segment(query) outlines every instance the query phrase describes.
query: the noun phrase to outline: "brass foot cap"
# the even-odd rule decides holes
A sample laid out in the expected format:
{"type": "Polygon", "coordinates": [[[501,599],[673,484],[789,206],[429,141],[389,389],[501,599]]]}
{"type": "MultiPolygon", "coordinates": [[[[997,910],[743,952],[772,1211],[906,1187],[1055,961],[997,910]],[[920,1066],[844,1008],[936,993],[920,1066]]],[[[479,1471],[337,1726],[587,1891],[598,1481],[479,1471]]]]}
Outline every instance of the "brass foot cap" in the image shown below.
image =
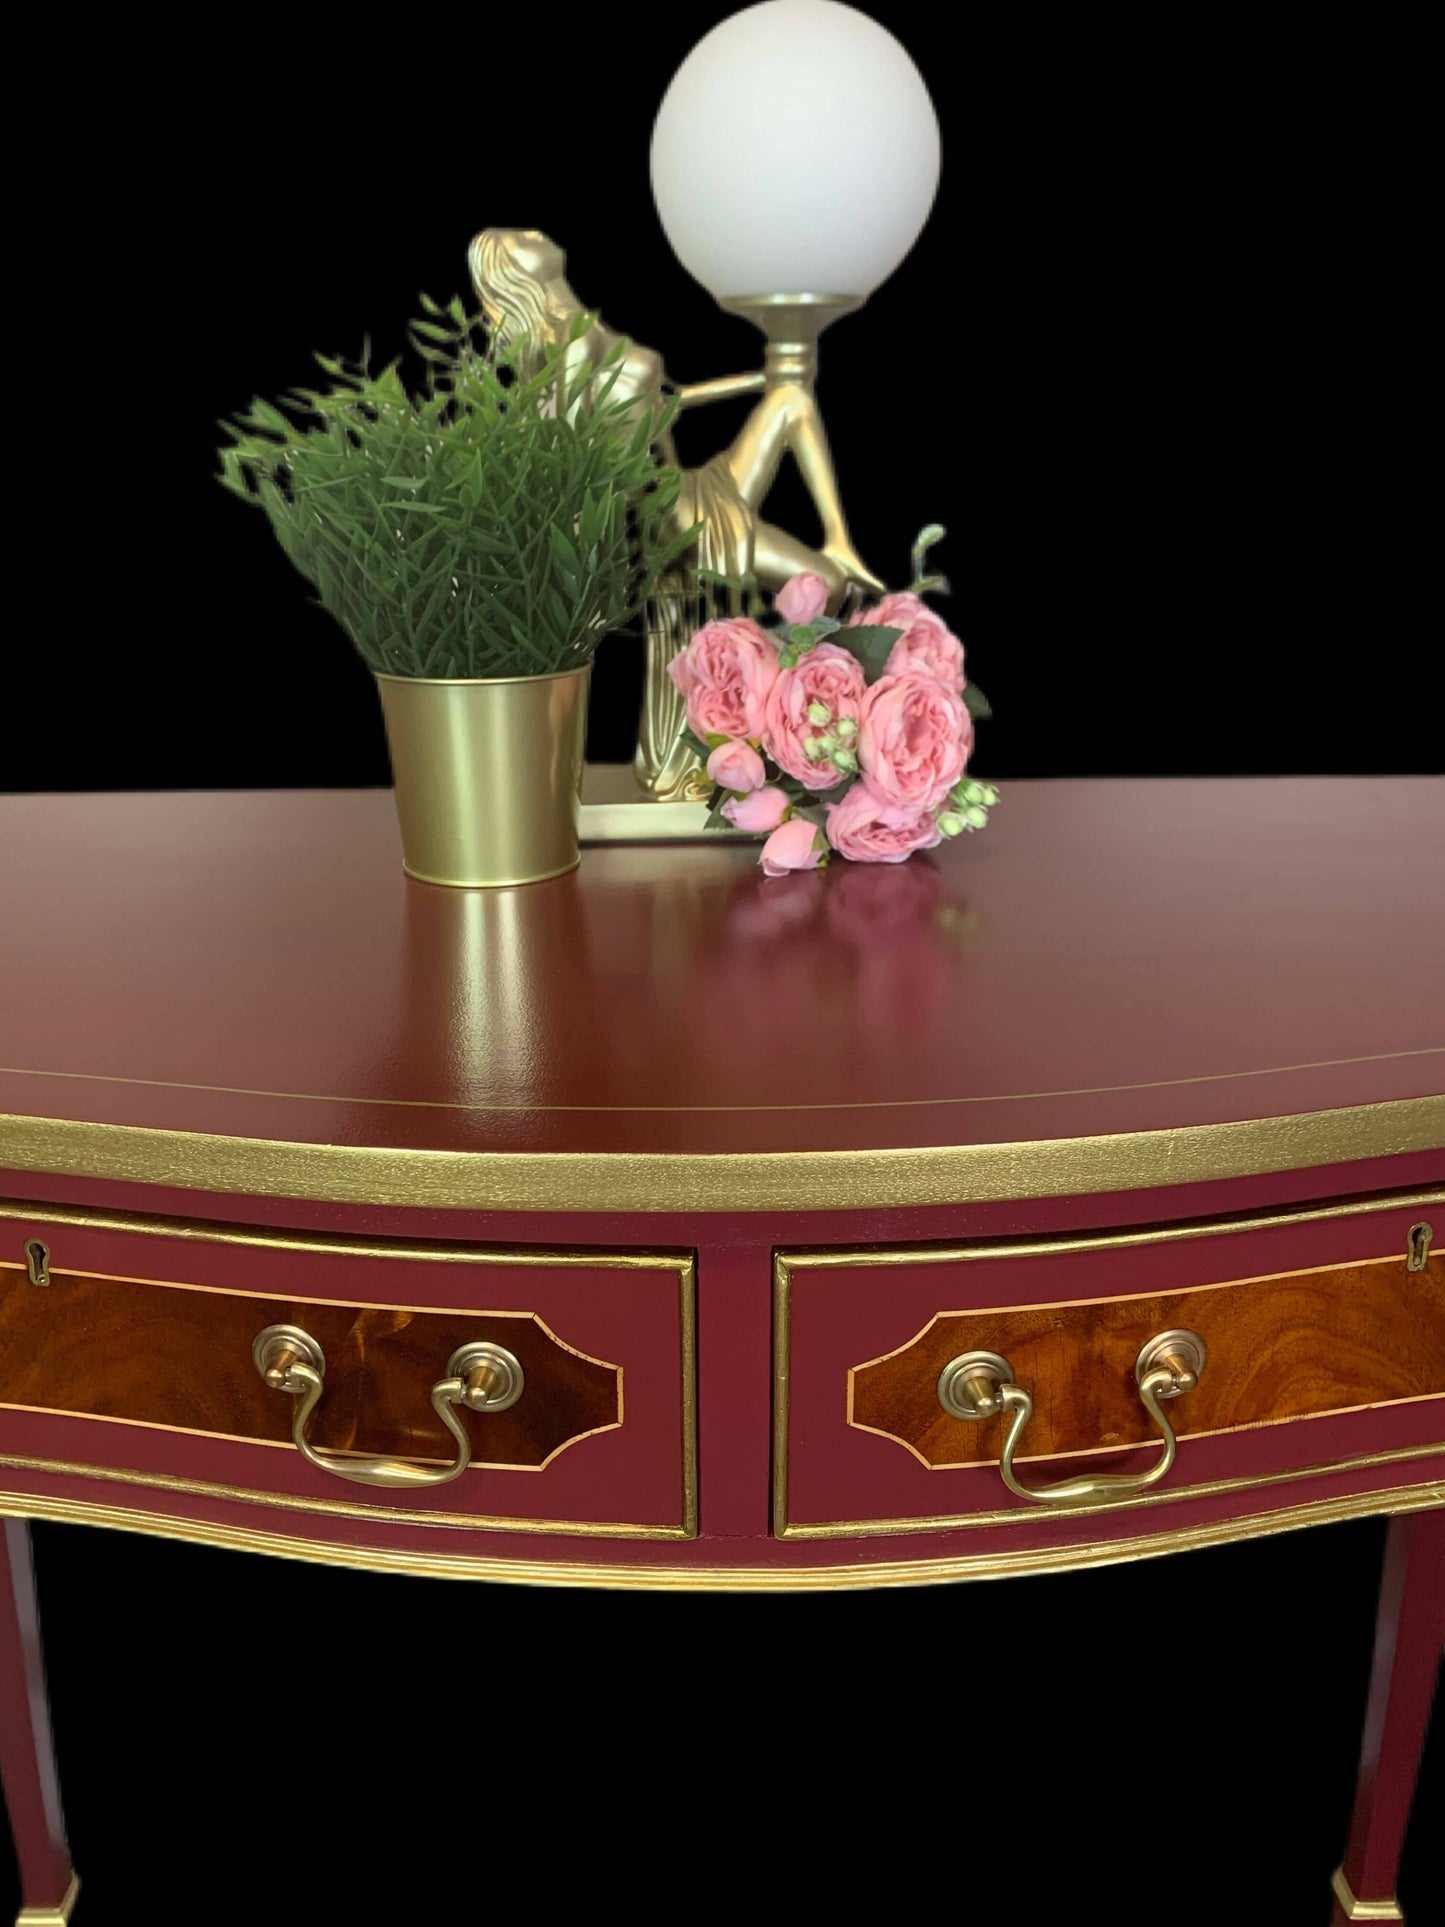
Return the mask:
{"type": "Polygon", "coordinates": [[[66,1893],[58,1907],[23,1907],[17,1918],[15,1927],[68,1927],[80,1890],[80,1882],[78,1876],[73,1876],[66,1893]]]}
{"type": "Polygon", "coordinates": [[[1353,1922],[1404,1923],[1405,1917],[1394,1897],[1384,1900],[1357,1899],[1352,1892],[1341,1866],[1332,1877],[1332,1886],[1335,1897],[1347,1920],[1353,1922]]]}

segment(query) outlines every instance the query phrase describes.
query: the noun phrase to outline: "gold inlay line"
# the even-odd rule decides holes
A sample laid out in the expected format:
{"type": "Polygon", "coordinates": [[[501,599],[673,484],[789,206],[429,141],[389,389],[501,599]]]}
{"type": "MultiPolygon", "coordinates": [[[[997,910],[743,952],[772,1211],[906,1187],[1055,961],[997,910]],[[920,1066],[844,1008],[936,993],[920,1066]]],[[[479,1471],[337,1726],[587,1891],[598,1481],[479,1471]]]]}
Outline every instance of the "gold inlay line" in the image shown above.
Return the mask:
{"type": "Polygon", "coordinates": [[[654,1565],[504,1557],[375,1547],[315,1540],[256,1529],[40,1495],[0,1493],[0,1516],[83,1524],[261,1554],[388,1573],[526,1584],[619,1589],[765,1591],[854,1589],[1002,1578],[1083,1569],[1207,1548],[1365,1516],[1403,1514],[1445,1506],[1445,1480],[1307,1503],[1290,1508],[1127,1538],[906,1561],[809,1565],[717,1566],[671,1554],[674,1563],[654,1565]]]}
{"type": "MultiPolygon", "coordinates": [[[[681,1540],[695,1536],[686,1525],[643,1525],[604,1521],[582,1521],[367,1505],[345,1501],[305,1498],[288,1493],[231,1486],[223,1483],[79,1462],[50,1460],[0,1452],[0,1467],[16,1471],[124,1484],[248,1506],[412,1527],[468,1528],[488,1532],[681,1540]]],[[[74,1502],[86,1511],[90,1502],[74,1502]]]]}
{"type": "MultiPolygon", "coordinates": [[[[601,1247],[560,1249],[543,1246],[515,1248],[462,1241],[415,1241],[403,1237],[368,1240],[322,1231],[285,1231],[220,1221],[87,1209],[32,1201],[0,1203],[0,1218],[176,1239],[408,1262],[440,1262],[470,1266],[485,1266],[684,1271],[692,1264],[691,1253],[601,1247]]],[[[425,1308],[412,1305],[375,1305],[379,1309],[416,1310],[425,1308]]],[[[225,1291],[232,1288],[191,1285],[183,1288],[225,1291]]],[[[284,1294],[241,1292],[236,1295],[280,1297],[284,1294]]],[[[319,1299],[295,1301],[335,1304],[343,1301],[319,1299]]],[[[112,1275],[79,1273],[68,1267],[71,1275],[112,1275]]]]}
{"type": "MultiPolygon", "coordinates": [[[[1445,1190],[1430,1189],[1392,1193],[1322,1205],[1279,1209],[1259,1214],[1197,1218],[1181,1223],[1154,1225],[1140,1230],[1084,1232],[1029,1239],[1001,1239],[956,1246],[922,1243],[877,1248],[803,1248],[778,1255],[786,1274],[796,1270],[852,1269],[862,1265],[901,1266],[942,1263],[951,1264],[1069,1254],[1105,1249],[1153,1246],[1161,1243],[1244,1233],[1346,1217],[1363,1217],[1386,1211],[1410,1212],[1445,1205],[1445,1190]]],[[[1040,1309],[1014,1302],[997,1310],[1040,1309]]],[[[1093,1301],[1057,1300],[1057,1305],[1113,1301],[1107,1298],[1093,1301]]],[[[1227,1281],[1240,1283],[1296,1273],[1260,1274],[1257,1279],[1227,1281]]],[[[1371,1263],[1388,1261],[1374,1259],[1348,1262],[1371,1263]]],[[[1137,1296],[1165,1295],[1148,1291],[1137,1296]]],[[[1303,1267],[1304,1273],[1323,1267],[1303,1267]]],[[[1178,1289],[1206,1289],[1208,1285],[1178,1289]]]]}
{"type": "MultiPolygon", "coordinates": [[[[1179,1500],[1195,1501],[1287,1483],[1328,1478],[1423,1460],[1445,1459],[1445,1439],[1431,1443],[1262,1474],[1240,1475],[1173,1488],[1159,1488],[1132,1497],[1069,1507],[1070,1516],[1090,1519],[1123,1510],[1139,1510],[1179,1500]]],[[[895,1536],[925,1532],[1038,1523],[1038,1513],[1017,1507],[964,1513],[786,1524],[776,1535],[787,1540],[895,1536]]],[[[1035,1455],[1038,1459],[1075,1455],[1035,1455]]]]}
{"type": "MultiPolygon", "coordinates": [[[[922,1328],[897,1347],[850,1369],[861,1370],[887,1361],[907,1351],[943,1318],[1003,1316],[1023,1312],[1086,1308],[1227,1290],[1255,1283],[1272,1283],[1288,1279],[1312,1277],[1324,1272],[1373,1268],[1384,1265],[1399,1265],[1404,1262],[1399,1252],[1373,1258],[1330,1263],[1223,1280],[1208,1280],[1194,1284],[1047,1301],[1017,1300],[1004,1305],[948,1308],[934,1313],[922,1328]]],[[[1395,1208],[1409,1208],[1414,1201],[1408,1200],[1395,1208]]],[[[1146,1236],[1143,1243],[1160,1241],[1146,1236]]],[[[855,1265],[868,1261],[855,1259],[855,1265]]]]}
{"type": "MultiPolygon", "coordinates": [[[[1280,1417],[1250,1420],[1187,1433],[1180,1432],[1176,1441],[1182,1467],[1184,1447],[1198,1441],[1326,1419],[1346,1418],[1366,1412],[1390,1410],[1406,1406],[1445,1401],[1445,1392],[1428,1392],[1311,1412],[1292,1413],[1280,1417]]],[[[929,1473],[989,1471],[997,1475],[1000,1458],[933,1463],[898,1435],[859,1422],[852,1415],[852,1384],[849,1388],[849,1428],[887,1441],[907,1451],[929,1473]]],[[[1015,1453],[1015,1464],[1047,1464],[1056,1461],[1096,1458],[1149,1450],[1155,1441],[1147,1436],[1139,1440],[1098,1444],[1072,1449],[1015,1453]]],[[[1441,1442],[1423,1449],[1445,1453],[1445,1434],[1441,1442]]]]}
{"type": "Polygon", "coordinates": [[[1181,1087],[1402,1060],[1445,1054],[1445,1045],[1281,1065],[1096,1086],[1048,1088],[1023,1092],[874,1100],[845,1100],[775,1104],[689,1105],[606,1105],[517,1103],[501,1101],[435,1100],[286,1091],[97,1073],[0,1066],[0,1075],[58,1079],[301,1102],[489,1113],[671,1114],[735,1114],[895,1109],[1033,1101],[1181,1087]]]}
{"type": "MultiPolygon", "coordinates": [[[[125,1426],[136,1430],[205,1439],[232,1446],[261,1447],[295,1455],[296,1447],[292,1438],[266,1438],[251,1434],[220,1431],[133,1418],[119,1414],[0,1400],[0,1412],[28,1416],[46,1416],[92,1424],[125,1426]]],[[[534,1464],[489,1461],[473,1456],[462,1478],[477,1472],[531,1474],[546,1471],[562,1453],[588,1439],[624,1428],[622,1366],[611,1366],[618,1375],[618,1418],[567,1438],[541,1462],[534,1464]]],[[[326,1446],[328,1456],[370,1459],[376,1455],[360,1447],[326,1446]]],[[[446,1463],[434,1454],[419,1450],[408,1452],[407,1456],[425,1465],[446,1463]]]]}

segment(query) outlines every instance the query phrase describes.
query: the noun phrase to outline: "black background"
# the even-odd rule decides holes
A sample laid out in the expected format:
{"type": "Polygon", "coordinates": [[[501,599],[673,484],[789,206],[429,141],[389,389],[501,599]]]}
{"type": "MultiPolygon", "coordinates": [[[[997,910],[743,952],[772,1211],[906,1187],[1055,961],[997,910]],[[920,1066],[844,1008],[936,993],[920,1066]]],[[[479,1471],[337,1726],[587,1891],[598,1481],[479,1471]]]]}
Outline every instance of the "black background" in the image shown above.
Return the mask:
{"type": "MultiPolygon", "coordinates": [[[[88,1886],[82,1921],[419,1922],[465,1906],[685,1913],[702,1904],[1067,1921],[1091,1899],[1106,1919],[1321,1924],[1348,1811],[1383,1527],[1369,1522],[1142,1566],[996,1586],[799,1599],[653,1598],[383,1580],[64,1528],[36,1530],[71,1832],[88,1886]]],[[[1393,210],[1415,163],[1407,51],[1203,16],[1168,27],[880,5],[929,75],[944,124],[945,180],[929,230],[899,274],[824,341],[821,395],[859,547],[894,581],[924,520],[946,523],[951,616],[997,709],[974,764],[985,775],[1418,772],[1440,767],[1438,709],[1426,686],[1438,624],[1419,602],[1428,502],[1409,461],[1419,435],[1423,250],[1393,210]]],[[[309,349],[398,351],[416,293],[460,290],[467,237],[484,223],[540,225],[566,244],[575,287],[690,381],[750,364],[758,348],[672,260],[650,207],[646,139],[666,78],[721,6],[637,19],[569,11],[401,24],[375,40],[223,22],[184,42],[140,26],[94,41],[58,126],[92,158],[84,191],[54,155],[17,406],[41,411],[11,533],[10,582],[50,585],[15,629],[1,787],[18,790],[384,783],[385,750],[369,676],[281,559],[261,522],[211,484],[217,417],[309,378],[309,349]]],[[[1418,1922],[1445,1917],[1440,1741],[1434,1741],[1400,1892],[1418,1922]]],[[[636,643],[607,644],[595,693],[593,755],[628,754],[639,683],[636,643]]],[[[695,460],[730,431],[724,409],[688,424],[695,460]]],[[[806,529],[798,494],[781,485],[772,512],[806,529]]]]}

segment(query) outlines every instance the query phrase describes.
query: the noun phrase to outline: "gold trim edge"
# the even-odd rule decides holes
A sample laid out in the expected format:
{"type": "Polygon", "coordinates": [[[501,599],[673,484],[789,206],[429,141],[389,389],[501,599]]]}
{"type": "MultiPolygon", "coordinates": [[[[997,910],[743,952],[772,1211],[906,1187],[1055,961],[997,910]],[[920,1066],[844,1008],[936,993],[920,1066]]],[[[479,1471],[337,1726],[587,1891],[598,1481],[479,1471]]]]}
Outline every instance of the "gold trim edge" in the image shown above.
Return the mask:
{"type": "Polygon", "coordinates": [[[1393,1896],[1386,1900],[1363,1900],[1355,1898],[1342,1866],[1336,1869],[1331,1879],[1331,1889],[1349,1922],[1384,1922],[1403,1923],[1406,1918],[1397,1899],[1393,1896]]]}
{"type": "MultiPolygon", "coordinates": [[[[225,1220],[173,1217],[161,1214],[93,1209],[29,1200],[0,1200],[0,1220],[29,1221],[192,1241],[411,1262],[436,1262],[483,1266],[680,1271],[692,1263],[692,1252],[682,1249],[617,1249],[605,1246],[561,1248],[544,1244],[523,1246],[462,1240],[416,1240],[401,1236],[370,1239],[319,1230],[283,1230],[225,1220]]],[[[324,1304],[363,1303],[370,1309],[453,1312],[457,1307],[433,1307],[323,1298],[295,1298],[295,1302],[324,1304]]],[[[130,1281],[251,1297],[267,1296],[253,1289],[139,1278],[130,1281]]],[[[117,1275],[83,1272],[67,1266],[70,1275],[107,1277],[117,1275]]]]}
{"type": "MultiPolygon", "coordinates": [[[[1090,1250],[1147,1246],[1211,1236],[1222,1236],[1332,1219],[1445,1206],[1445,1191],[1429,1184],[1424,1188],[1380,1191],[1341,1201],[1314,1205],[1282,1206],[1254,1213],[1205,1216],[1133,1230],[1101,1230],[1029,1237],[983,1239],[959,1245],[920,1241],[873,1247],[802,1247],[778,1253],[785,1267],[798,1270],[844,1269],[857,1266],[901,1266],[1051,1256],[1090,1250]]],[[[1051,1301],[1045,1308],[1066,1304],[1116,1302],[1112,1295],[1093,1299],[1051,1301]]],[[[1238,1284],[1297,1274],[1274,1272],[1224,1283],[1238,1284]]],[[[1012,1311],[1041,1307],[1011,1304],[982,1310],[1012,1311]]],[[[1390,1262],[1388,1258],[1357,1261],[1363,1263],[1390,1262]]],[[[1125,1296],[1153,1296],[1165,1294],[1149,1292],[1125,1296]]]]}
{"type": "MultiPolygon", "coordinates": [[[[1432,1459],[1445,1460],[1445,1439],[1435,1442],[1263,1474],[1242,1475],[1151,1491],[1131,1497],[1069,1508],[1069,1516],[1089,1519],[1181,1501],[1202,1500],[1273,1486],[1344,1475],[1432,1459]]],[[[1014,1508],[961,1513],[789,1524],[776,1531],[777,1538],[790,1541],[890,1537],[918,1533],[1021,1525],[1037,1515],[1014,1508]]],[[[1038,1455],[1046,1461],[1055,1455],[1038,1455]]]]}
{"type": "Polygon", "coordinates": [[[696,1528],[688,1529],[686,1497],[683,1524],[660,1526],[608,1521],[577,1521],[371,1506],[343,1500],[316,1499],[274,1490],[262,1490],[133,1469],[0,1453],[0,1469],[121,1484],[224,1502],[382,1525],[389,1524],[433,1529],[612,1538],[684,1540],[696,1537],[696,1528]]]}
{"type": "Polygon", "coordinates": [[[16,1927],[68,1927],[79,1896],[81,1885],[78,1876],[73,1875],[63,1898],[58,1907],[23,1907],[16,1918],[16,1927]]]}
{"type": "Polygon", "coordinates": [[[1225,1180],[1445,1148],[1445,1094],[1284,1116],[1069,1138],[947,1146],[716,1153],[468,1152],[269,1140],[30,1116],[0,1115],[0,1168],[210,1192],[387,1206],[524,1211],[675,1212],[682,1196],[694,1211],[867,1209],[1083,1195],[1225,1180]]]}
{"type": "Polygon", "coordinates": [[[1061,1546],[910,1561],[807,1566],[628,1565],[411,1552],[315,1540],[76,1501],[0,1492],[0,1515],[42,1522],[81,1524],[271,1556],[413,1576],[606,1589],[765,1591],[839,1590],[1002,1578],[1077,1570],[1207,1548],[1365,1516],[1390,1515],[1445,1508],[1445,1481],[1330,1500],[1162,1533],[1061,1546]]]}

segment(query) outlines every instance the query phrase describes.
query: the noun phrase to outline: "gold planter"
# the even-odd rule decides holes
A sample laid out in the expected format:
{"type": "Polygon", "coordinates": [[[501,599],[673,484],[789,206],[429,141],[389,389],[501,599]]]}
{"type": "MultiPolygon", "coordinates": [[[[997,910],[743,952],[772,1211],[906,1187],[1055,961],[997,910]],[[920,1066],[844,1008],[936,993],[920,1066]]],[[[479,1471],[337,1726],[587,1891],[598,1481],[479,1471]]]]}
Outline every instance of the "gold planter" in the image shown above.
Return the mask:
{"type": "Polygon", "coordinates": [[[406,872],[428,882],[461,887],[513,885],[537,881],[569,872],[579,863],[578,818],[589,672],[587,667],[549,676],[439,681],[377,675],[391,756],[406,872]]]}

